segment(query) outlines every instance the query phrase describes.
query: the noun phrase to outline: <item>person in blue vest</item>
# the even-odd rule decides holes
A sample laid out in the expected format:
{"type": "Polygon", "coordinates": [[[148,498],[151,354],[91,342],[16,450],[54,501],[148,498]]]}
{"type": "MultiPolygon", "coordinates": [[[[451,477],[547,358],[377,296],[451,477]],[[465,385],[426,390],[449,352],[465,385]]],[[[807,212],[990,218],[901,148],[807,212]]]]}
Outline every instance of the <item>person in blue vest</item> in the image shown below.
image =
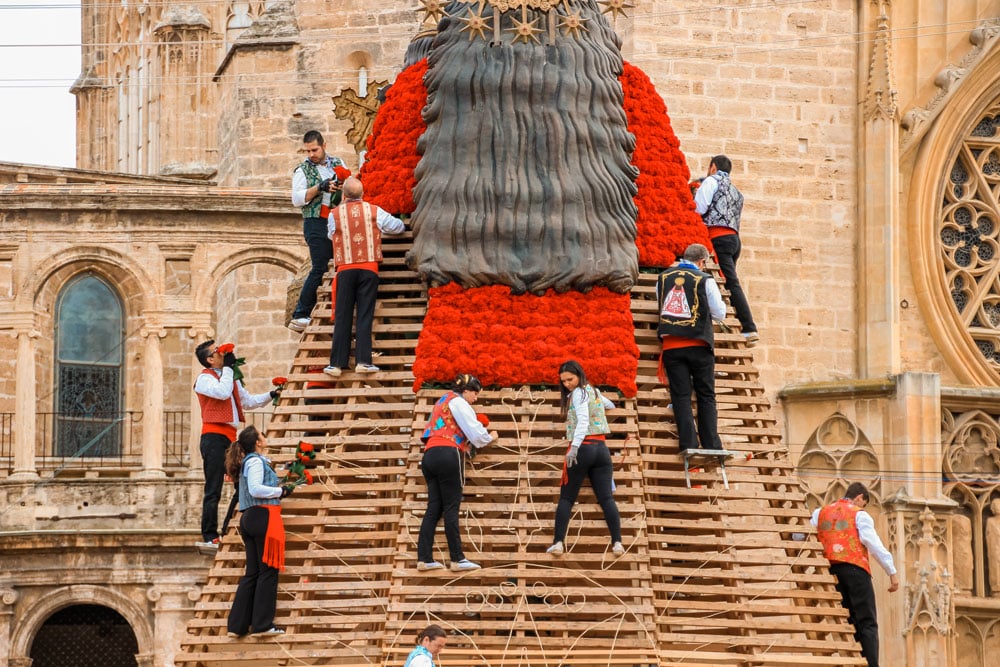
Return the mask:
{"type": "Polygon", "coordinates": [[[725,307],[717,283],[704,269],[710,253],[702,244],[691,244],[685,251],[682,259],[659,275],[657,286],[657,296],[660,315],[658,329],[662,347],[661,360],[669,390],[681,451],[698,447],[702,449],[721,450],[722,444],[718,434],[714,371],[715,367],[713,321],[725,318],[725,307]],[[691,397],[692,387],[697,398],[698,416],[696,433],[691,397]]]}
{"type": "Polygon", "coordinates": [[[417,636],[417,645],[407,657],[404,667],[435,667],[435,660],[447,643],[448,634],[440,625],[432,624],[423,629],[417,636]]]}
{"type": "Polygon", "coordinates": [[[614,408],[615,404],[601,394],[599,390],[588,383],[584,370],[578,362],[569,359],[559,367],[561,402],[561,416],[567,419],[566,436],[569,443],[564,463],[560,496],[556,512],[553,544],[547,549],[547,553],[560,556],[565,550],[564,542],[572,510],[584,480],[588,478],[603,512],[610,534],[612,552],[619,557],[625,552],[622,542],[619,510],[613,498],[613,464],[604,438],[610,431],[605,411],[614,408]]]}
{"type": "Polygon", "coordinates": [[[459,525],[459,514],[464,478],[463,455],[472,452],[471,448],[481,448],[498,439],[497,431],[488,431],[478,419],[471,405],[477,401],[482,385],[478,378],[467,373],[456,376],[449,391],[436,402],[421,438],[425,445],[421,467],[428,489],[428,502],[419,533],[417,570],[424,571],[443,569],[444,565],[433,558],[433,543],[437,524],[442,517],[451,560],[450,569],[458,572],[479,569],[478,564],[466,559],[462,546],[459,525]]]}
{"type": "Polygon", "coordinates": [[[744,197],[730,180],[731,161],[725,154],[712,157],[707,175],[701,182],[695,196],[696,212],[701,215],[707,227],[719,266],[730,294],[730,299],[748,346],[753,347],[760,339],[749,304],[738,278],[736,265],[740,257],[742,246],[739,233],[744,197]]]}
{"type": "Polygon", "coordinates": [[[279,485],[279,479],[266,455],[267,442],[253,425],[242,430],[227,452],[226,467],[231,477],[238,479],[239,506],[241,511],[240,530],[246,553],[246,570],[238,585],[227,623],[228,636],[232,638],[242,637],[249,633],[261,636],[281,635],[285,632],[274,625],[279,573],[284,567],[285,535],[281,514],[281,499],[291,494],[295,488],[293,484],[279,485]]]}

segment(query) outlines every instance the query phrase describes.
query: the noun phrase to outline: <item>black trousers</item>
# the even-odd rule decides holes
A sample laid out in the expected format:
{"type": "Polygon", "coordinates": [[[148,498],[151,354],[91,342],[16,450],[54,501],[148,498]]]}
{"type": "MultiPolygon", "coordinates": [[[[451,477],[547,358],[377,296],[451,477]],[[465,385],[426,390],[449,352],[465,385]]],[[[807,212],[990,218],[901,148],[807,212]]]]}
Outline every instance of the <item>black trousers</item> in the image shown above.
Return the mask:
{"type": "Polygon", "coordinates": [[[609,450],[604,442],[596,441],[592,444],[584,444],[579,447],[577,463],[567,470],[568,481],[561,488],[556,512],[554,542],[564,541],[567,530],[573,505],[576,501],[584,480],[589,478],[597,500],[602,509],[612,542],[621,542],[620,514],[613,498],[612,484],[613,466],[609,450]]]}
{"type": "Polygon", "coordinates": [[[462,496],[462,453],[458,448],[447,446],[440,446],[425,450],[421,464],[421,468],[428,487],[428,503],[421,526],[417,545],[418,561],[427,563],[433,560],[433,543],[437,524],[443,516],[445,533],[452,563],[466,559],[462,548],[459,524],[459,513],[462,496]]]}
{"type": "Polygon", "coordinates": [[[875,594],[871,575],[861,567],[847,563],[832,563],[830,569],[837,579],[836,587],[842,597],[842,604],[849,612],[849,621],[855,626],[855,637],[861,646],[863,655],[866,659],[869,667],[879,667],[879,644],[875,594]]]}
{"type": "Polygon", "coordinates": [[[728,234],[711,239],[720,268],[725,280],[725,285],[730,293],[730,300],[736,315],[741,324],[742,332],[747,333],[757,331],[747,299],[740,284],[736,269],[736,265],[741,253],[741,241],[738,234],[728,234]]]}
{"type": "Polygon", "coordinates": [[[667,350],[663,351],[663,362],[669,384],[672,407],[678,431],[680,451],[698,447],[699,440],[703,449],[721,449],[722,445],[718,434],[716,401],[714,383],[715,358],[711,348],[704,346],[694,346],[667,350]],[[696,436],[691,396],[693,388],[698,404],[698,427],[696,436]]]}
{"type": "Polygon", "coordinates": [[[241,516],[240,529],[245,546],[246,556],[246,572],[239,582],[227,623],[228,631],[243,635],[251,631],[258,632],[265,631],[274,626],[279,575],[278,570],[263,563],[264,546],[269,517],[269,511],[261,506],[253,506],[244,511],[241,516]]]}
{"type": "Polygon", "coordinates": [[[200,450],[203,461],[204,480],[204,492],[201,523],[201,530],[203,541],[208,542],[219,537],[218,522],[218,507],[221,496],[225,472],[225,453],[231,441],[224,435],[213,433],[206,433],[201,435],[200,444],[200,450]]]}
{"type": "Polygon", "coordinates": [[[303,234],[309,250],[311,263],[311,269],[304,281],[296,307],[293,312],[292,318],[310,317],[317,300],[317,291],[322,283],[322,279],[328,268],[329,263],[332,258],[332,243],[328,236],[327,221],[322,218],[303,218],[303,234]]]}
{"type": "Polygon", "coordinates": [[[336,296],[334,326],[330,365],[340,368],[347,368],[350,354],[352,323],[357,311],[355,345],[355,359],[357,364],[372,364],[372,331],[379,278],[377,273],[362,269],[350,269],[336,272],[336,296]]]}

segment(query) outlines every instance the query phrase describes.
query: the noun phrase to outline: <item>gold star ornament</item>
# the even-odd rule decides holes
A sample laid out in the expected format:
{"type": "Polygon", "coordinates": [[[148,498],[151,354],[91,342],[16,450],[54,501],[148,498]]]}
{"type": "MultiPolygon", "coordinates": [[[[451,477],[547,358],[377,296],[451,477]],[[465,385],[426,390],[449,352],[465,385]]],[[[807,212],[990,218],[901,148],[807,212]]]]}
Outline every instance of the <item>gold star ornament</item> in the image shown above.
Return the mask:
{"type": "Polygon", "coordinates": [[[445,0],[420,0],[422,7],[417,11],[422,11],[424,14],[424,20],[430,19],[436,21],[440,20],[444,14],[445,0]]]}
{"type": "Polygon", "coordinates": [[[523,40],[526,44],[532,40],[540,44],[537,34],[544,31],[536,26],[539,19],[535,19],[529,22],[526,18],[522,21],[515,19],[512,20],[513,28],[507,29],[516,34],[514,41],[523,40]]]}
{"type": "Polygon", "coordinates": [[[467,16],[458,18],[466,25],[460,30],[469,32],[469,40],[472,41],[477,34],[481,39],[486,39],[486,30],[492,30],[490,17],[484,17],[482,13],[485,7],[481,5],[478,10],[474,10],[470,5],[467,16]]]}
{"type": "Polygon", "coordinates": [[[560,23],[560,27],[564,29],[567,36],[571,35],[578,39],[581,37],[581,32],[587,32],[589,31],[585,24],[587,20],[581,16],[578,12],[565,17],[560,23]]]}
{"type": "Polygon", "coordinates": [[[635,5],[625,0],[600,0],[599,4],[603,5],[605,7],[602,11],[603,14],[611,14],[613,19],[617,19],[619,15],[627,17],[625,10],[634,8],[635,5]]]}

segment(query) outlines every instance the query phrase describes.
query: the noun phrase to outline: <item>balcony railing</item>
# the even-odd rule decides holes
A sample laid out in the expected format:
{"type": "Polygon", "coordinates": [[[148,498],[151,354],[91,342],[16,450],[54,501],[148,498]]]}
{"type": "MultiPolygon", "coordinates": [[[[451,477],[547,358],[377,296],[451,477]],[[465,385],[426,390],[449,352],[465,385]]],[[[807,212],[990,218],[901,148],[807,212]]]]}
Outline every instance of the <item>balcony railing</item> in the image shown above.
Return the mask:
{"type": "MultiPolygon", "coordinates": [[[[143,413],[139,411],[125,411],[120,413],[83,415],[47,412],[36,414],[36,467],[41,470],[119,469],[125,471],[141,470],[142,466],[143,413]]],[[[164,411],[163,416],[163,467],[168,470],[186,470],[191,465],[191,411],[164,411]]],[[[14,467],[15,413],[0,413],[0,473],[10,473],[14,467]]],[[[262,432],[266,430],[271,417],[271,412],[250,412],[245,415],[247,424],[253,424],[262,432]]]]}

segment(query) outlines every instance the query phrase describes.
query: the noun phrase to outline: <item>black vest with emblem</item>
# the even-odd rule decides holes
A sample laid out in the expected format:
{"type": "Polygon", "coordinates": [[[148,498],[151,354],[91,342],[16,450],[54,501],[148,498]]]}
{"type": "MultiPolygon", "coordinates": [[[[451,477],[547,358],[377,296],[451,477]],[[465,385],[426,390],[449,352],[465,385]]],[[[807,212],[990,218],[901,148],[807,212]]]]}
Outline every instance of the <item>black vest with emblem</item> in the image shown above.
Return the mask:
{"type": "Polygon", "coordinates": [[[675,266],[661,273],[658,279],[657,290],[659,314],[658,336],[662,337],[668,335],[701,340],[706,342],[710,348],[714,348],[714,333],[710,310],[707,298],[706,281],[711,276],[696,269],[682,266],[675,266]]]}

